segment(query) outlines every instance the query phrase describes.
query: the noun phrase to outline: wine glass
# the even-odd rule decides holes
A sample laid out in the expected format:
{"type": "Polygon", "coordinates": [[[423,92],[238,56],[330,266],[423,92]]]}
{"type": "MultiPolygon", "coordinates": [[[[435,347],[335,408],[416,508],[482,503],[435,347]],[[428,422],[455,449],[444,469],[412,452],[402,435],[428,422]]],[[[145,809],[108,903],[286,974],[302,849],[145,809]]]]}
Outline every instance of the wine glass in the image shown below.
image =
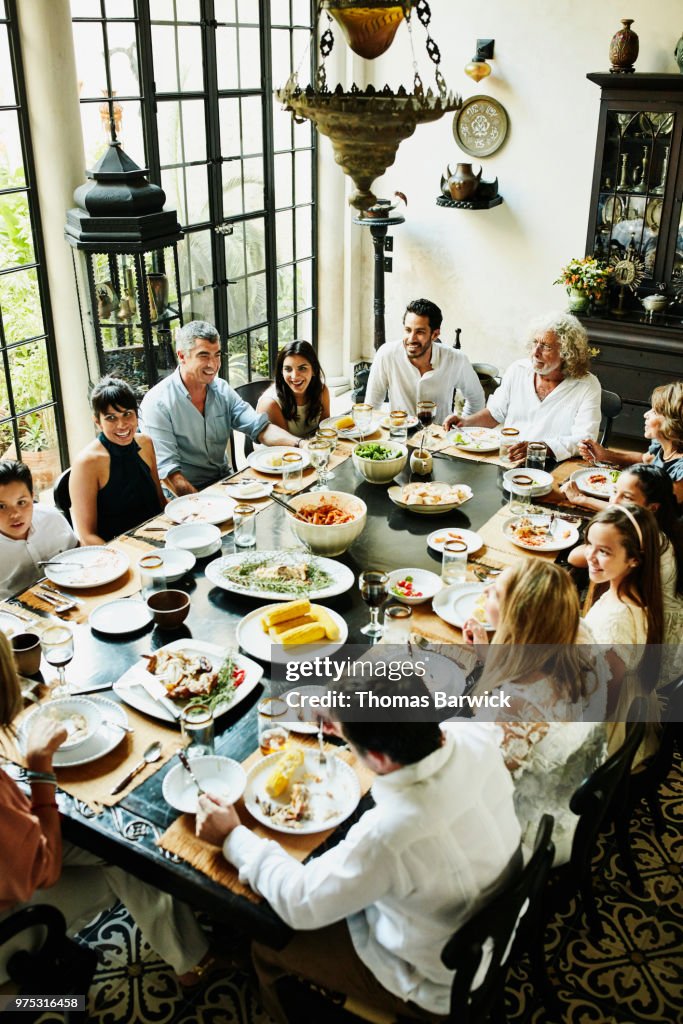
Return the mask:
{"type": "Polygon", "coordinates": [[[379,609],[388,596],[389,578],[388,574],[377,570],[369,570],[361,573],[359,577],[359,586],[362,598],[370,609],[370,622],[365,626],[359,632],[376,639],[382,635],[383,629],[378,620],[379,609]]]}
{"type": "Polygon", "coordinates": [[[319,491],[324,490],[327,485],[327,479],[326,468],[330,458],[331,452],[331,446],[326,440],[320,439],[314,439],[308,443],[308,451],[311,462],[316,472],[316,484],[310,489],[313,491],[319,491]]]}
{"type": "Polygon", "coordinates": [[[64,696],[70,694],[70,687],[65,678],[64,667],[71,662],[74,652],[73,632],[67,625],[52,625],[43,631],[40,638],[42,650],[47,662],[58,670],[59,678],[58,684],[51,689],[51,697],[64,696]]]}
{"type": "MultiPolygon", "coordinates": [[[[318,427],[314,440],[324,440],[328,442],[330,446],[330,457],[336,450],[338,438],[338,432],[335,428],[329,427],[326,428],[318,427]]],[[[326,471],[326,483],[335,478],[335,472],[328,468],[326,471]]]]}
{"type": "Polygon", "coordinates": [[[361,444],[364,440],[365,431],[372,425],[373,407],[367,403],[355,403],[352,407],[352,415],[355,425],[360,433],[361,444]]]}
{"type": "Polygon", "coordinates": [[[423,426],[423,436],[420,448],[423,449],[425,445],[429,443],[430,429],[433,423],[436,410],[436,405],[435,401],[426,400],[417,402],[417,415],[418,419],[423,426]]]}

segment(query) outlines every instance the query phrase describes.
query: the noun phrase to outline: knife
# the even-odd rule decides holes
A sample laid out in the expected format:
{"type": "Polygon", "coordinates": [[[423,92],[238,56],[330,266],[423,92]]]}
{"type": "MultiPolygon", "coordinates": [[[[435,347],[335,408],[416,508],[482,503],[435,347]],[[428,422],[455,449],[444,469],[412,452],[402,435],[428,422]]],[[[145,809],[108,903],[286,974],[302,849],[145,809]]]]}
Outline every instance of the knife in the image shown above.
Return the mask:
{"type": "Polygon", "coordinates": [[[174,720],[178,720],[181,715],[181,709],[168,697],[166,689],[160,681],[150,674],[147,674],[144,678],[140,678],[137,682],[148,694],[154,700],[172,715],[174,720]]]}

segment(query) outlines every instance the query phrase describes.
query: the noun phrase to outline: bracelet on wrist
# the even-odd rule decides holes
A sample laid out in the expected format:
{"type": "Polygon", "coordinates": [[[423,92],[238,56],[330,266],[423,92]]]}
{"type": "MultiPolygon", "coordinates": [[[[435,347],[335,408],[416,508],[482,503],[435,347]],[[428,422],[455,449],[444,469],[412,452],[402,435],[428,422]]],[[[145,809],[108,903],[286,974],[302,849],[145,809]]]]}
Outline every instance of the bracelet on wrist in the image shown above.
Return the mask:
{"type": "Polygon", "coordinates": [[[55,772],[42,772],[28,769],[26,773],[26,777],[29,783],[40,783],[56,785],[57,783],[57,778],[55,772]]]}

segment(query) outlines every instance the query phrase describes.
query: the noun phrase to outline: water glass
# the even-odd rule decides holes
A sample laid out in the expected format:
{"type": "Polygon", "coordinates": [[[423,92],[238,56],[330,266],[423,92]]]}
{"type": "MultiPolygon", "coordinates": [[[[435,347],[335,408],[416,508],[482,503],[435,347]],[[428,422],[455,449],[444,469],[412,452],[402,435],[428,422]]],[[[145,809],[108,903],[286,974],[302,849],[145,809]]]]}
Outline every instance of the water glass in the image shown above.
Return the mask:
{"type": "Polygon", "coordinates": [[[501,460],[506,461],[509,465],[509,450],[519,442],[519,430],[516,428],[510,428],[506,427],[500,430],[500,439],[499,456],[501,460]]]}
{"type": "Polygon", "coordinates": [[[541,442],[529,442],[527,446],[526,467],[535,469],[544,470],[545,468],[547,453],[547,447],[545,443],[541,442]]]}
{"type": "Polygon", "coordinates": [[[282,457],[282,485],[285,492],[293,493],[297,491],[301,488],[302,484],[303,457],[299,452],[287,452],[282,457]]]}
{"type": "Polygon", "coordinates": [[[311,462],[316,472],[316,483],[310,490],[315,491],[325,490],[327,483],[327,475],[326,470],[331,454],[331,448],[329,444],[326,440],[321,440],[315,439],[308,444],[308,451],[311,462]]]}
{"type": "Polygon", "coordinates": [[[193,758],[212,754],[214,741],[214,720],[212,708],[208,703],[198,702],[184,708],[180,719],[182,736],[188,741],[187,754],[189,758],[193,758]]]}
{"type": "Polygon", "coordinates": [[[233,511],[234,542],[236,547],[248,548],[256,546],[256,511],[254,506],[247,504],[238,504],[233,511]]]}
{"type": "Polygon", "coordinates": [[[442,578],[445,585],[449,585],[464,582],[466,578],[468,549],[465,541],[453,540],[447,542],[443,547],[442,578]]]}
{"type": "Polygon", "coordinates": [[[398,604],[391,604],[385,610],[384,617],[382,643],[404,646],[408,644],[412,627],[412,609],[406,605],[398,604]]]}
{"type": "Polygon", "coordinates": [[[281,751],[287,746],[289,739],[289,731],[285,724],[291,712],[289,707],[284,699],[277,697],[265,697],[257,704],[258,737],[260,750],[263,756],[281,751]]]}
{"type": "Polygon", "coordinates": [[[365,432],[372,426],[373,408],[369,403],[355,403],[352,407],[351,413],[356,427],[360,433],[361,437],[361,441],[363,441],[365,432]]]}
{"type": "Polygon", "coordinates": [[[138,562],[142,597],[146,599],[154,593],[167,589],[167,581],[165,572],[163,559],[157,554],[147,554],[140,558],[138,562]]]}
{"type": "Polygon", "coordinates": [[[402,410],[395,410],[390,412],[389,418],[390,422],[389,431],[390,439],[398,443],[405,444],[407,441],[408,432],[407,427],[407,413],[402,410]]]}
{"type": "MultiPolygon", "coordinates": [[[[316,432],[316,440],[326,440],[330,446],[330,457],[335,451],[337,446],[338,436],[338,431],[334,428],[321,428],[319,427],[316,432]]],[[[326,483],[335,478],[335,472],[328,467],[326,473],[326,483]]]]}
{"type": "Polygon", "coordinates": [[[529,513],[531,499],[531,495],[534,484],[533,478],[525,474],[521,473],[512,477],[509,487],[509,511],[511,515],[525,515],[529,513]]]}

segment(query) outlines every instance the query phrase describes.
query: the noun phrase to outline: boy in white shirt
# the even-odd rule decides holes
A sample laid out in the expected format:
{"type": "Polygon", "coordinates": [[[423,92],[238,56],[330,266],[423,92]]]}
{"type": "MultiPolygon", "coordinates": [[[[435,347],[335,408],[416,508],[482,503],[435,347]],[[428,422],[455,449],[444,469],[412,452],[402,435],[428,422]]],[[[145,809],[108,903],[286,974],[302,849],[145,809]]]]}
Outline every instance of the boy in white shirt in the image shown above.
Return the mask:
{"type": "Polygon", "coordinates": [[[56,510],[33,503],[33,483],[30,469],[22,462],[3,459],[0,463],[0,600],[23,591],[45,575],[39,562],[49,559],[65,550],[78,546],[78,540],[63,515],[56,510]]]}

